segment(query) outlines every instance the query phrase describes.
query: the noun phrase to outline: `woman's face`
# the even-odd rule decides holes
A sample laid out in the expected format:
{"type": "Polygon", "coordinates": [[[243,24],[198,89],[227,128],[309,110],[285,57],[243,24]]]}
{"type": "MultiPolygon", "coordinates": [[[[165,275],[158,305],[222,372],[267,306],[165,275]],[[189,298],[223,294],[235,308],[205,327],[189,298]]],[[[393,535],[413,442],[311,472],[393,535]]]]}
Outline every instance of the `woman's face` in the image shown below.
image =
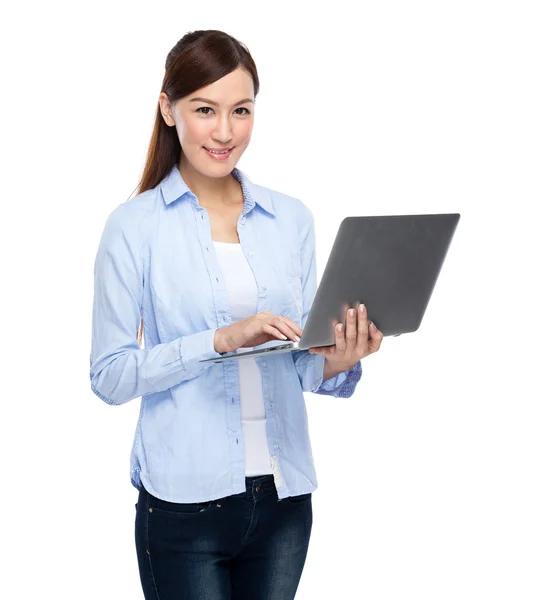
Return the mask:
{"type": "Polygon", "coordinates": [[[248,73],[239,68],[213,83],[194,92],[171,105],[165,93],[161,93],[159,100],[160,108],[165,122],[170,126],[175,125],[183,154],[181,162],[185,159],[187,164],[202,174],[211,177],[223,177],[231,172],[249,144],[254,120],[254,92],[252,78],[248,73]],[[224,156],[214,158],[207,150],[232,149],[224,156]]]}

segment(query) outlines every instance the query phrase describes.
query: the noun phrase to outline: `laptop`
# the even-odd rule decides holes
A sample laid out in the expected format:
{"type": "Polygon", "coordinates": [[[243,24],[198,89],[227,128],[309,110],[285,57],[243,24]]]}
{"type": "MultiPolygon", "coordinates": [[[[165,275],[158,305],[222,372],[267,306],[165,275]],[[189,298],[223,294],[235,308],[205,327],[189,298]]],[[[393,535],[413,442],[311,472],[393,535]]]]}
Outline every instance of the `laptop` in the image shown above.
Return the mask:
{"type": "Polygon", "coordinates": [[[367,309],[368,319],[373,321],[384,337],[416,332],[421,323],[460,218],[458,213],[434,214],[345,217],[340,225],[299,342],[281,342],[277,345],[247,351],[243,349],[199,362],[222,362],[226,360],[288,352],[335,344],[334,326],[336,322],[345,323],[347,310],[364,303],[367,309]]]}

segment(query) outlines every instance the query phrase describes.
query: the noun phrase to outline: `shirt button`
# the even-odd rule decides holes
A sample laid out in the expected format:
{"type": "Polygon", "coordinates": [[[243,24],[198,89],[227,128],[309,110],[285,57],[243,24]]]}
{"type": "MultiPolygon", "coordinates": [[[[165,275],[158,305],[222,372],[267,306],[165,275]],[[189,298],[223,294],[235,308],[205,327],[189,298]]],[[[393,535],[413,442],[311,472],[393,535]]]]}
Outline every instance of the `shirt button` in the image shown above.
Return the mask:
{"type": "Polygon", "coordinates": [[[278,449],[278,445],[276,444],[274,444],[274,449],[278,449]]]}
{"type": "Polygon", "coordinates": [[[264,362],[261,363],[262,367],[266,367],[266,363],[264,362]]]}
{"type": "Polygon", "coordinates": [[[267,289],[266,285],[262,285],[261,290],[262,288],[262,291],[268,290],[267,289]]]}

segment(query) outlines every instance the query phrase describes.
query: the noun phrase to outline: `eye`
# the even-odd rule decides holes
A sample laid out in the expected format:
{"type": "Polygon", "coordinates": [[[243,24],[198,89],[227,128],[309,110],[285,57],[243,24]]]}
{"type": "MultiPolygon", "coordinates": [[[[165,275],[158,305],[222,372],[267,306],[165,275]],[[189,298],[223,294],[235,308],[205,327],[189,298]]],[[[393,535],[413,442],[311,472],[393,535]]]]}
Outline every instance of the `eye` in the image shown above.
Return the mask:
{"type": "MultiPolygon", "coordinates": [[[[196,112],[200,112],[202,114],[207,115],[210,113],[206,112],[202,112],[208,110],[213,110],[213,109],[207,106],[197,108],[196,112]]],[[[243,107],[242,107],[235,110],[240,110],[247,111],[244,113],[240,113],[246,115],[250,114],[250,112],[247,108],[243,107]]]]}

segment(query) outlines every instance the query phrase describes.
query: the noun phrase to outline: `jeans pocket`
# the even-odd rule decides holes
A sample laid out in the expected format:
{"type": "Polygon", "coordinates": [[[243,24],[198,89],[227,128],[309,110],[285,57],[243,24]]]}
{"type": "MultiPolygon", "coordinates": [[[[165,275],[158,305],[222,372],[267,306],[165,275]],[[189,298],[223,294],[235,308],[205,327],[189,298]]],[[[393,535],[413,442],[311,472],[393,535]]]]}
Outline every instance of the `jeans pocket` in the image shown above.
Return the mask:
{"type": "Polygon", "coordinates": [[[299,504],[303,504],[311,499],[312,493],[307,493],[302,495],[290,496],[286,498],[285,498],[289,504],[293,504],[297,505],[299,504]]]}
{"type": "Polygon", "coordinates": [[[215,500],[199,502],[197,503],[175,503],[159,499],[152,496],[149,499],[148,506],[149,513],[170,517],[186,517],[199,514],[204,513],[217,504],[215,500]]]}

